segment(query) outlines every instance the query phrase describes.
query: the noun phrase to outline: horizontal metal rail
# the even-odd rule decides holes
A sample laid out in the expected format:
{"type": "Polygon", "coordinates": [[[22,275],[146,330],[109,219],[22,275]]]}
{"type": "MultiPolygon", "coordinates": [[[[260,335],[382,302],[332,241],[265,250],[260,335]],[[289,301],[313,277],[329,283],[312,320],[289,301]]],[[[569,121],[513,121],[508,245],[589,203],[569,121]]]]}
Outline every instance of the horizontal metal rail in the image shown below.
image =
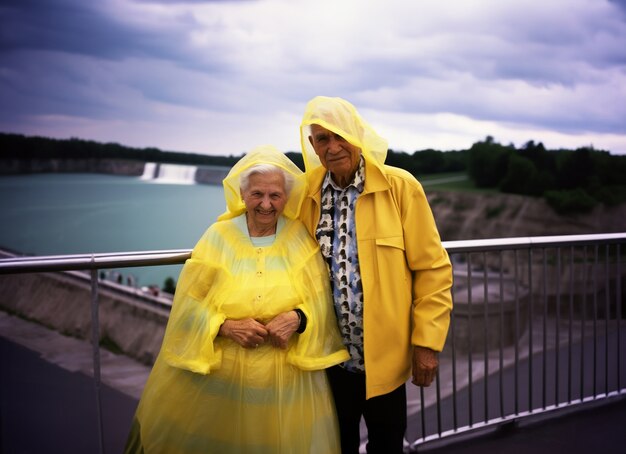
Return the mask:
{"type": "Polygon", "coordinates": [[[443,245],[449,253],[472,252],[484,252],[492,250],[516,250],[543,247],[541,248],[558,247],[579,246],[599,244],[613,244],[623,242],[626,238],[626,232],[616,233],[577,235],[544,236],[530,237],[520,237],[487,239],[471,240],[451,241],[443,242],[443,245]]]}
{"type": "MultiPolygon", "coordinates": [[[[184,263],[191,255],[191,249],[144,251],[40,256],[14,256],[0,259],[0,274],[28,273],[73,270],[85,270],[147,266],[175,265],[184,263]]],[[[610,234],[572,235],[533,237],[524,237],[489,239],[450,241],[444,241],[443,245],[449,253],[474,252],[484,252],[494,250],[501,250],[528,249],[538,247],[559,247],[618,243],[626,240],[626,233],[613,233],[610,234]]]]}
{"type": "Polygon", "coordinates": [[[68,255],[36,256],[17,256],[0,259],[0,274],[28,273],[77,270],[86,270],[148,266],[174,265],[184,263],[191,255],[191,249],[181,249],[179,250],[145,251],[133,252],[103,253],[68,255]]]}

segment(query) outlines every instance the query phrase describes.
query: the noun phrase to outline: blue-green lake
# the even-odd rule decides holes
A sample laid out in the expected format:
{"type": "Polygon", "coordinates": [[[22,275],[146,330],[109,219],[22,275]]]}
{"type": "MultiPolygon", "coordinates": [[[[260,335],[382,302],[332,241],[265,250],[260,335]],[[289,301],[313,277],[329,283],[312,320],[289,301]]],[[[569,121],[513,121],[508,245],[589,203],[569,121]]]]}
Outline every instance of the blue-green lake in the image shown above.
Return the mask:
{"type": "MultiPolygon", "coordinates": [[[[180,249],[192,248],[204,231],[225,209],[222,186],[215,185],[162,183],[157,180],[145,180],[135,177],[94,174],[35,174],[0,177],[0,198],[2,202],[0,213],[0,246],[23,254],[42,255],[180,249]]],[[[134,268],[119,270],[125,277],[132,275],[139,286],[155,284],[161,286],[167,276],[177,279],[182,265],[134,268]]]]}

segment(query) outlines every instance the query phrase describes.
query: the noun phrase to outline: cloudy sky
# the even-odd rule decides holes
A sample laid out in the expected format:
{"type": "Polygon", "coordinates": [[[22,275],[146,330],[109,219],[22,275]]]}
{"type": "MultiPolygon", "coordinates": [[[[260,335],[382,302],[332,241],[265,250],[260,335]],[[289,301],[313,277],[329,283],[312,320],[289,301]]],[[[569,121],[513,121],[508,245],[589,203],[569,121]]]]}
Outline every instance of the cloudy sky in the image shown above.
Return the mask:
{"type": "Polygon", "coordinates": [[[395,150],[409,152],[429,148],[441,150],[465,149],[490,134],[499,143],[521,146],[528,141],[543,142],[548,149],[588,146],[626,155],[626,1],[598,0],[376,0],[224,0],[220,1],[132,0],[0,0],[0,131],[61,138],[75,137],[130,146],[224,155],[239,154],[259,144],[271,143],[286,151],[299,151],[299,124],[306,102],[315,95],[340,96],[350,100],[395,150]]]}

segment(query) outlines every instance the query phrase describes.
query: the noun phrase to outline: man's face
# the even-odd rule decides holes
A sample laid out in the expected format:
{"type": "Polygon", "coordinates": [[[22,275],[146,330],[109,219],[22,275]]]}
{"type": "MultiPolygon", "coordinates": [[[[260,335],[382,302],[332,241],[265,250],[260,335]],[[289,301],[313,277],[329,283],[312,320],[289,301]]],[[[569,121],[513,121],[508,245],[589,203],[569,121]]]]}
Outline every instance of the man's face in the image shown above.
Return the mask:
{"type": "Polygon", "coordinates": [[[340,186],[344,187],[350,183],[358,167],[361,154],[361,149],[347,142],[342,136],[338,135],[319,125],[313,124],[311,127],[311,133],[309,140],[322,164],[332,174],[333,178],[340,186]]]}

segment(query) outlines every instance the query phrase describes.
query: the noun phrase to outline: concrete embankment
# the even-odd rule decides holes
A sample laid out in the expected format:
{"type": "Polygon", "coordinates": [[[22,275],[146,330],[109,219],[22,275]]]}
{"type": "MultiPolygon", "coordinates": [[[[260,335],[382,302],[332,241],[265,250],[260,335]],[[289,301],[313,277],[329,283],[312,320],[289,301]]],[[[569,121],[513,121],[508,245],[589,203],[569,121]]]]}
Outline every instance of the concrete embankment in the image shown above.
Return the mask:
{"type": "MultiPolygon", "coordinates": [[[[87,275],[83,273],[31,273],[0,276],[0,308],[6,312],[37,323],[63,334],[85,340],[91,340],[91,285],[87,275]]],[[[169,313],[166,305],[148,297],[142,298],[122,291],[107,283],[102,282],[99,286],[99,308],[100,342],[105,347],[133,358],[145,364],[152,364],[160,348],[169,313]]]]}
{"type": "Polygon", "coordinates": [[[478,193],[455,191],[437,191],[427,187],[426,192],[441,236],[444,241],[497,238],[614,233],[624,232],[626,225],[626,202],[616,206],[607,206],[599,204],[588,213],[557,214],[544,199],[504,193],[478,193]]]}

